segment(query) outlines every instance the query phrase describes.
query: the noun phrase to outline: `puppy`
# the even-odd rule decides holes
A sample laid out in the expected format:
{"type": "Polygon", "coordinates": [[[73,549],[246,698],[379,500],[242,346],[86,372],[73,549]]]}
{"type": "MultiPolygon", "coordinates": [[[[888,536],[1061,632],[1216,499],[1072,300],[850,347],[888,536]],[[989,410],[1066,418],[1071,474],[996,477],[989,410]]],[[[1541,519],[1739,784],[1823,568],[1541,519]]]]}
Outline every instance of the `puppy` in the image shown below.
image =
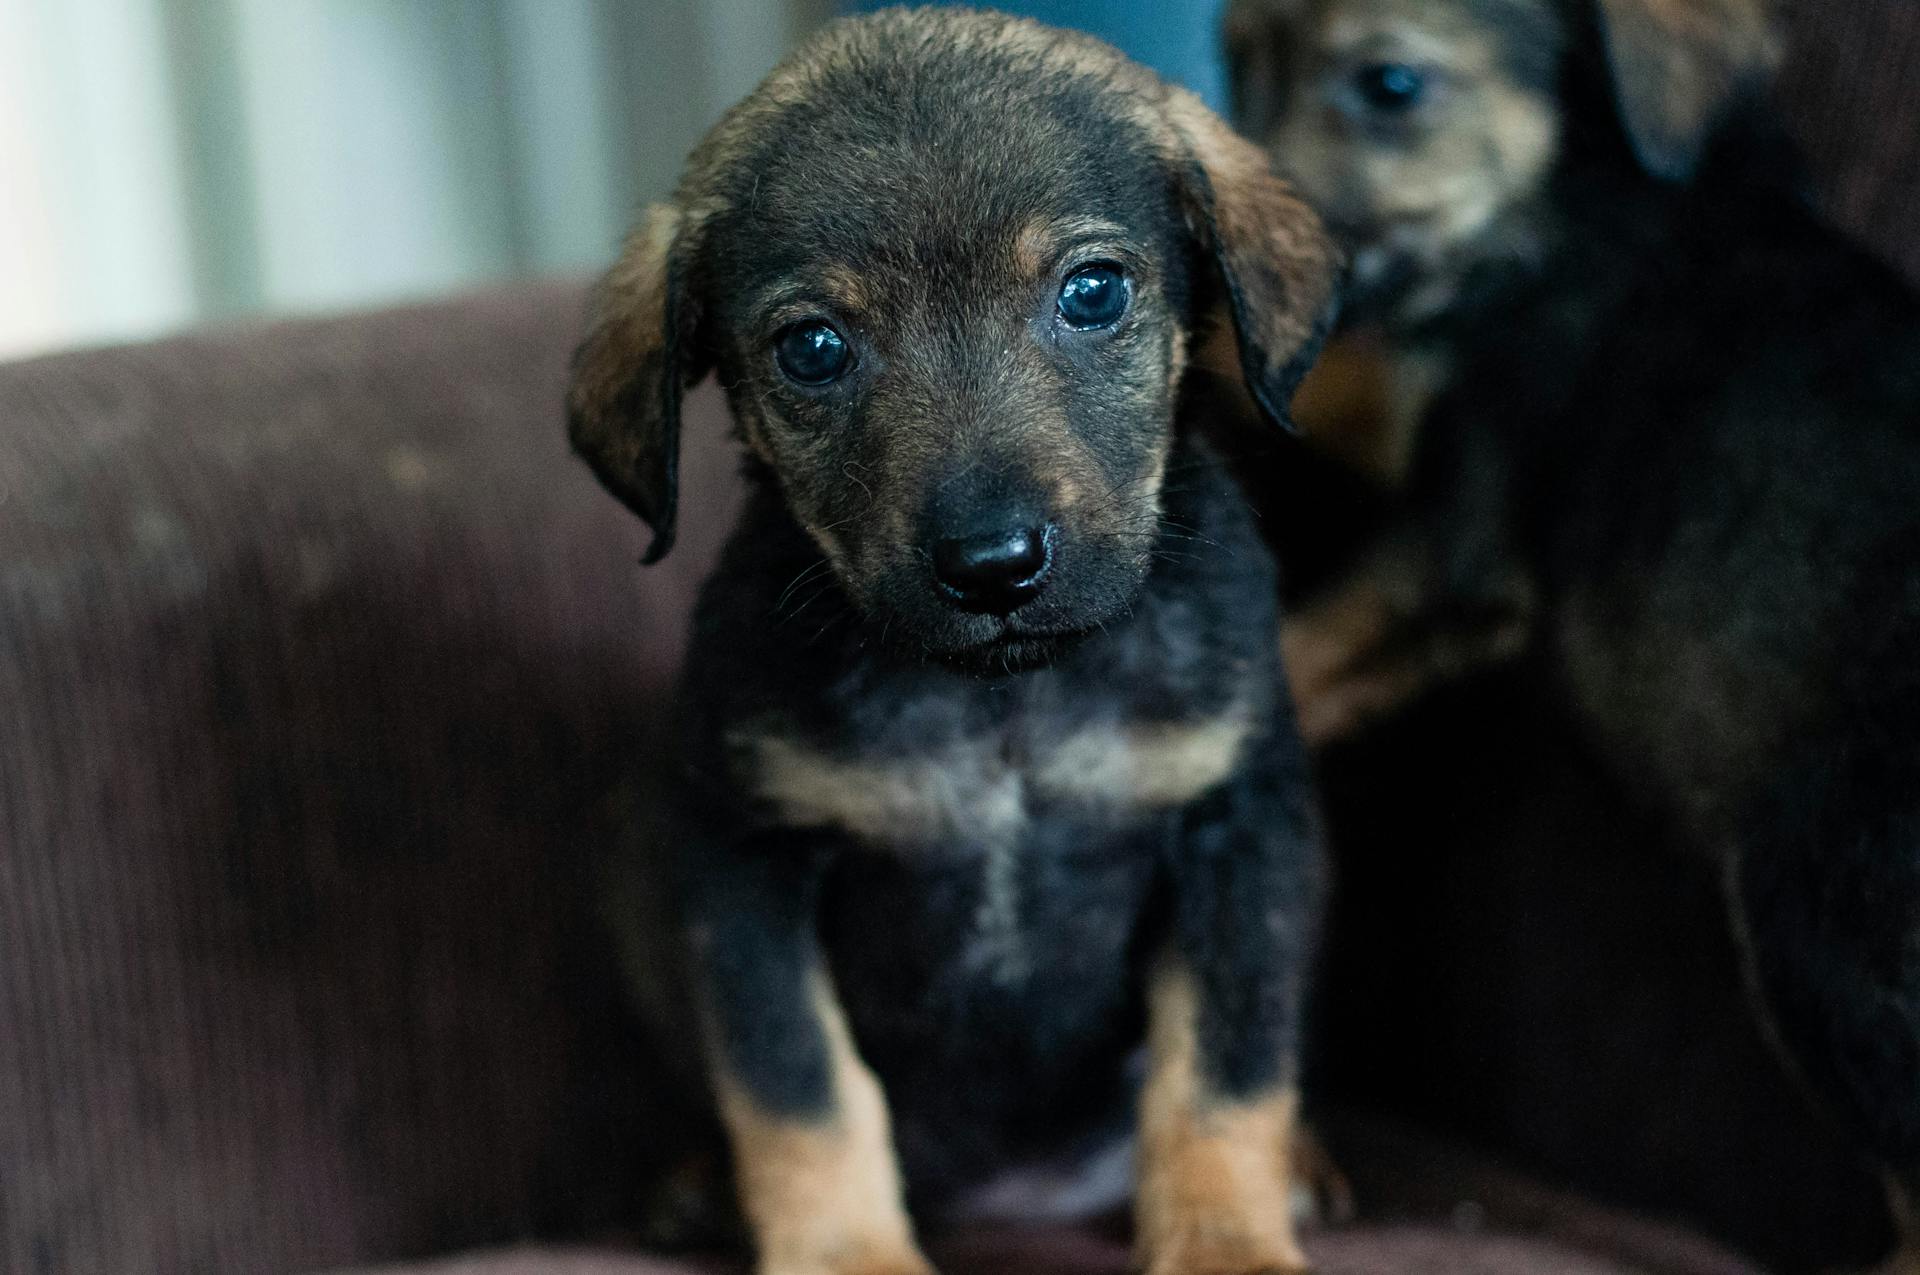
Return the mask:
{"type": "Polygon", "coordinates": [[[1289,634],[1304,712],[1318,735],[1336,734],[1442,675],[1528,651],[1625,779],[1680,818],[1721,861],[1754,992],[1789,1059],[1887,1169],[1909,1238],[1901,1269],[1920,1269],[1910,1212],[1920,1181],[1920,301],[1887,270],[1813,219],[1793,192],[1794,161],[1759,95],[1777,54],[1770,14],[1751,0],[1237,0],[1228,28],[1243,125],[1261,137],[1352,243],[1355,313],[1401,376],[1389,395],[1420,428],[1405,471],[1403,515],[1364,568],[1289,634]]]}
{"type": "Polygon", "coordinates": [[[1314,214],[1201,103],[1092,40],[997,15],[935,8],[839,21],[783,63],[700,144],[673,199],[652,210],[605,281],[570,391],[571,440],[599,477],[653,529],[652,561],[671,547],[682,388],[717,369],[744,446],[749,504],[696,611],[671,799],[635,871],[672,910],[669,951],[649,948],[650,926],[629,926],[641,988],[663,1039],[701,1040],[706,1083],[731,1146],[738,1198],[766,1275],[900,1275],[927,1271],[902,1201],[932,1208],[1006,1164],[1086,1141],[1129,1102],[1128,1057],[1150,1042],[1138,1103],[1137,1240],[1144,1268],[1159,1275],[1249,1275],[1301,1268],[1287,1202],[1303,983],[1316,932],[1322,873],[1303,757],[1278,672],[1274,568],[1236,488],[1181,403],[1187,352],[1203,324],[1230,323],[1251,396],[1279,423],[1328,313],[1337,257],[1314,214]]]}

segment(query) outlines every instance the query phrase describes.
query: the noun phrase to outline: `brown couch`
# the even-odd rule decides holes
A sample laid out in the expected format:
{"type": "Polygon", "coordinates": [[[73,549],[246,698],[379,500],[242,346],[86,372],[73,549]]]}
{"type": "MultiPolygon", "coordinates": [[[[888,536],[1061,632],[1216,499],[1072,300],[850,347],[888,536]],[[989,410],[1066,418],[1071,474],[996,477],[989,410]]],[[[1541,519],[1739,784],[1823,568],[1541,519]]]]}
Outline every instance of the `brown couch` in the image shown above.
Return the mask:
{"type": "MultiPolygon", "coordinates": [[[[660,568],[639,570],[640,531],[564,452],[557,406],[582,294],[567,283],[364,317],[216,333],[0,367],[0,1273],[290,1272],[483,1254],[419,1268],[492,1275],[656,1275],[693,1269],[624,1254],[619,1244],[662,1112],[649,1102],[645,1060],[589,914],[591,860],[606,838],[598,795],[671,745],[654,713],[678,658],[689,599],[729,520],[734,486],[711,390],[691,410],[682,547],[660,568]]],[[[1422,780],[1382,793],[1371,765],[1330,766],[1346,865],[1317,1075],[1341,1108],[1326,1124],[1360,1195],[1363,1222],[1307,1241],[1326,1272],[1728,1272],[1754,1269],[1708,1242],[1517,1176],[1516,1164],[1558,1183],[1694,1223],[1786,1266],[1871,1250],[1885,1232],[1869,1183],[1773,1071],[1744,1016],[1709,885],[1657,843],[1565,746],[1500,726],[1437,769],[1416,727],[1378,743],[1422,780]],[[1418,839],[1380,813],[1416,810],[1418,839]]],[[[1905,89],[1920,28],[1898,5],[1826,0],[1803,8],[1830,29],[1792,79],[1811,135],[1848,139],[1905,89]]],[[[1109,1229],[951,1235],[935,1242],[949,1272],[1120,1272],[1125,1248],[1109,1229]]],[[[1916,131],[1881,128],[1873,145],[1822,149],[1840,214],[1867,231],[1909,228],[1916,131]]],[[[1507,690],[1496,711],[1548,733],[1507,690]]]]}

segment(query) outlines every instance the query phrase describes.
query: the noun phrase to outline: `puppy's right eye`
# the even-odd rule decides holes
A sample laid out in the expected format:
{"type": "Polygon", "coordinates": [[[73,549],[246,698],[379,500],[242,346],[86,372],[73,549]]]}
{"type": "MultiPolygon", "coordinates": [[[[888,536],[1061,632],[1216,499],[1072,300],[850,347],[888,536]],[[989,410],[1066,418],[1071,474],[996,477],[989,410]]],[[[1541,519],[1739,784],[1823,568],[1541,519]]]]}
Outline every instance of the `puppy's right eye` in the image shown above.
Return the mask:
{"type": "Polygon", "coordinates": [[[1377,62],[1359,67],[1352,75],[1352,88],[1362,102],[1373,111],[1383,114],[1400,114],[1411,110],[1420,104],[1427,94],[1427,76],[1422,70],[1409,64],[1393,62],[1377,62]]]}
{"type": "Polygon", "coordinates": [[[836,329],[823,321],[814,320],[796,324],[784,330],[777,339],[775,349],[776,360],[784,374],[795,383],[810,387],[820,387],[839,379],[849,369],[851,357],[846,341],[836,329]]]}
{"type": "Polygon", "coordinates": [[[1079,268],[1064,281],[1057,302],[1057,312],[1072,329],[1086,331],[1107,328],[1118,322],[1128,305],[1129,289],[1125,275],[1116,267],[1101,262],[1079,268]]]}

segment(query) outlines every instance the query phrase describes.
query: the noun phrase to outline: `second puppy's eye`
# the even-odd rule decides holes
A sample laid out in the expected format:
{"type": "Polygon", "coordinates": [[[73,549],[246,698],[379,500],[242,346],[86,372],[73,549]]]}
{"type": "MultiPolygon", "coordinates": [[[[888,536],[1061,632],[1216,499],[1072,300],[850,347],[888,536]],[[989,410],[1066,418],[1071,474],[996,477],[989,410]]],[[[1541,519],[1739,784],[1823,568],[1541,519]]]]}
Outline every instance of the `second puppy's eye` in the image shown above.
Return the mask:
{"type": "Polygon", "coordinates": [[[807,321],[790,326],[778,337],[775,348],[776,360],[785,376],[798,384],[810,387],[824,386],[842,377],[851,365],[851,354],[845,340],[837,330],[823,321],[807,321]]]}
{"type": "Polygon", "coordinates": [[[1377,62],[1362,66],[1353,73],[1352,82],[1354,90],[1369,108],[1382,114],[1399,114],[1412,110],[1427,96],[1428,77],[1421,69],[1405,63],[1377,62]]]}
{"type": "Polygon", "coordinates": [[[1093,330],[1113,326],[1125,312],[1129,298],[1129,288],[1125,277],[1116,266],[1100,264],[1082,267],[1067,277],[1060,292],[1057,304],[1058,315],[1071,327],[1080,330],[1093,330]]]}

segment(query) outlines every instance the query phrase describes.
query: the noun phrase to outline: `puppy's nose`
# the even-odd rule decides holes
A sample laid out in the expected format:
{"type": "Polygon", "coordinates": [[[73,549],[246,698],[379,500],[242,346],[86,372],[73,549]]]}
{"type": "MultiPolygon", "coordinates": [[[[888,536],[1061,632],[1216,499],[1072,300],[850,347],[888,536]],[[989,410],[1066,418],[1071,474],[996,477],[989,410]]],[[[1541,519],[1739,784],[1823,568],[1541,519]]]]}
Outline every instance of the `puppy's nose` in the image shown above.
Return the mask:
{"type": "Polygon", "coordinates": [[[1015,528],[939,540],[933,545],[932,554],[936,577],[954,601],[966,609],[1005,616],[1038,594],[1051,567],[1053,528],[1049,526],[1015,528]]]}

